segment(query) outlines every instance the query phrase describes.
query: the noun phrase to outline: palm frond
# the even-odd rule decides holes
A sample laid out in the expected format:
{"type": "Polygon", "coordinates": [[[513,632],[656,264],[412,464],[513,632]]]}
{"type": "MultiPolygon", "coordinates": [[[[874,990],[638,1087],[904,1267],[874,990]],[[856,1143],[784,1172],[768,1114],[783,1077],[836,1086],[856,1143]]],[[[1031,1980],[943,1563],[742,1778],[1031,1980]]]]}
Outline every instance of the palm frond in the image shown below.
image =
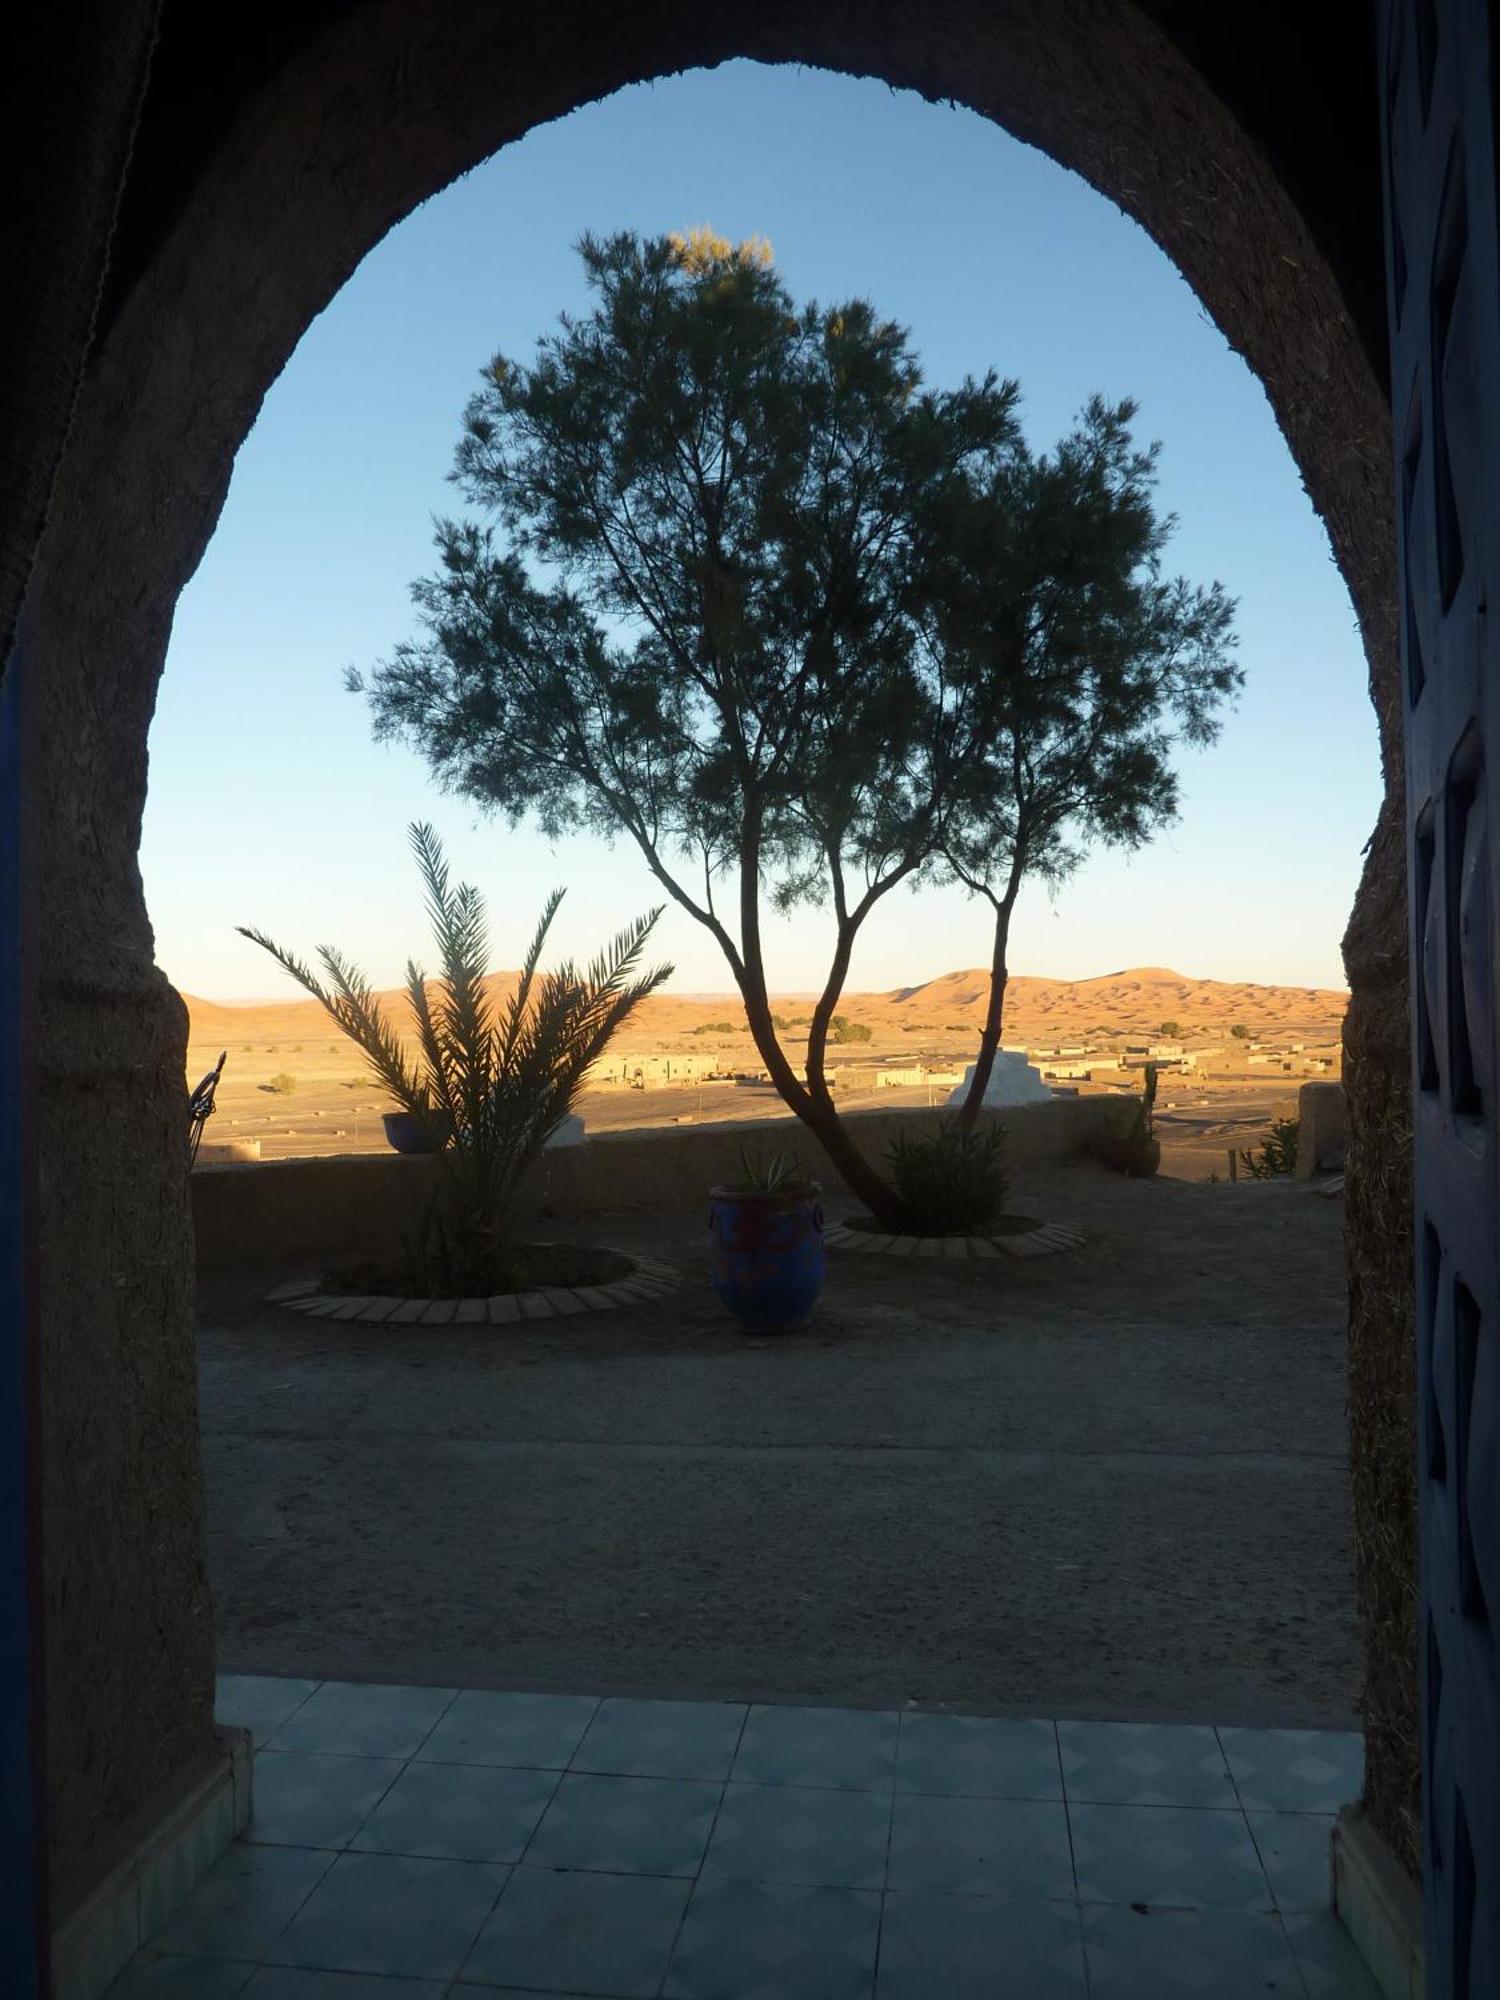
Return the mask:
{"type": "Polygon", "coordinates": [[[374,997],[373,990],[364,974],[329,946],[318,950],[335,990],[329,991],[305,962],[254,927],[237,926],[238,931],[266,951],[324,1007],[339,1028],[358,1046],[377,1077],[404,1107],[420,1117],[424,1106],[421,1080],[407,1066],[401,1044],[374,997]]]}
{"type": "Polygon", "coordinates": [[[428,823],[415,823],[408,832],[426,890],[427,909],[439,955],[443,984],[432,1016],[436,1038],[452,1080],[463,1079],[464,1095],[483,1096],[489,1068],[491,1007],[483,985],[490,952],[484,902],[474,885],[463,883],[451,888],[448,868],[434,829],[428,823]]]}
{"type": "Polygon", "coordinates": [[[622,929],[581,972],[570,959],[544,974],[540,961],[564,892],[555,889],[544,905],[511,997],[498,1011],[486,989],[488,930],[484,900],[472,884],[453,884],[437,835],[429,824],[415,823],[408,833],[422,878],[441,969],[431,992],[420,964],[409,961],[405,977],[419,1060],[409,1063],[401,1038],[386,1018],[364,973],[330,946],[318,948],[327,979],[256,930],[243,929],[313,995],[357,1046],[391,1095],[427,1127],[438,1145],[439,1201],[423,1221],[415,1256],[449,1277],[458,1272],[475,1287],[496,1285],[507,1266],[513,1211],[526,1172],[570,1113],[589,1070],[633,1008],[671,976],[670,964],[640,971],[643,950],[663,911],[657,906],[622,929]]]}
{"type": "Polygon", "coordinates": [[[434,1019],[424,971],[414,959],[407,962],[405,982],[407,997],[424,1066],[426,1087],[434,1104],[441,1112],[450,1133],[457,1128],[457,1095],[451,1062],[434,1019]]]}

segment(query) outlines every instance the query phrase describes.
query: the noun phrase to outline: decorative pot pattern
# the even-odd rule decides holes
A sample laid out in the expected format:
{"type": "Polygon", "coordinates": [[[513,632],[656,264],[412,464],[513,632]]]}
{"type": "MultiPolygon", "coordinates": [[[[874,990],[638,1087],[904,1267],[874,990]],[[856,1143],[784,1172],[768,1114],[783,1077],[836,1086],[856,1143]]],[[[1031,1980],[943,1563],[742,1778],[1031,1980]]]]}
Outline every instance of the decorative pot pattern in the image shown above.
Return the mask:
{"type": "Polygon", "coordinates": [[[711,1189],[709,1229],[711,1279],[720,1300],[747,1330],[766,1333],[792,1330],[807,1321],[826,1279],[823,1212],[816,1183],[776,1193],[740,1192],[722,1187],[711,1189]]]}

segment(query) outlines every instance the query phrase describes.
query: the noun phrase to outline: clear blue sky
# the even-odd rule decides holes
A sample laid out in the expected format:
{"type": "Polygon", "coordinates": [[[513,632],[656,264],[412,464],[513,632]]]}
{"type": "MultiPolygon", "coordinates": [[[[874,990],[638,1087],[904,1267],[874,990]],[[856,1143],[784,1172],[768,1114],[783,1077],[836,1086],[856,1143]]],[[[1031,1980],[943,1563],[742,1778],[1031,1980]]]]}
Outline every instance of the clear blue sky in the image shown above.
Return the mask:
{"type": "MultiPolygon", "coordinates": [[[[490,893],[497,965],[516,963],[547,889],[569,884],[556,943],[582,954],[655,897],[635,850],[580,840],[554,848],[437,793],[415,753],[372,743],[365,703],[341,689],[345,665],[370,666],[413,629],[406,585],[430,566],[430,516],[459,504],[445,477],[475,372],[497,350],[524,358],[560,310],[585,303],[574,243],[583,230],[655,233],[704,221],[730,236],[766,234],[797,298],[863,295],[912,328],[929,380],[942,385],[990,366],[1020,379],[1032,442],[1050,445],[1091,390],[1139,399],[1141,434],[1163,441],[1161,500],[1181,518],[1169,561],[1195,581],[1218,577],[1237,598],[1246,691],[1215,749],[1182,754],[1184,811],[1177,827],[1137,856],[1096,855],[1053,903],[1039,886],[1024,891],[1013,934],[1014,971],[1076,978],[1146,962],[1208,977],[1341,986],[1339,944],[1378,799],[1376,740],[1352,606],[1261,388],[1145,233],[1080,181],[978,117],[867,81],[739,63],[631,90],[527,136],[413,215],[381,243],[302,341],[241,452],[219,529],[179,607],[154,727],[142,867],[161,963],[180,988],[203,995],[295,997],[296,988],[232,926],[250,922],[300,949],[337,942],[386,985],[427,941],[404,829],[417,816],[437,822],[456,868],[490,893]]],[[[851,987],[904,985],[988,958],[983,912],[960,895],[896,892],[867,927],[851,987]]],[[[815,911],[772,928],[772,982],[785,991],[819,983],[828,940],[815,911]]],[[[711,940],[674,910],[658,935],[685,991],[725,989],[730,978],[711,940]]]]}

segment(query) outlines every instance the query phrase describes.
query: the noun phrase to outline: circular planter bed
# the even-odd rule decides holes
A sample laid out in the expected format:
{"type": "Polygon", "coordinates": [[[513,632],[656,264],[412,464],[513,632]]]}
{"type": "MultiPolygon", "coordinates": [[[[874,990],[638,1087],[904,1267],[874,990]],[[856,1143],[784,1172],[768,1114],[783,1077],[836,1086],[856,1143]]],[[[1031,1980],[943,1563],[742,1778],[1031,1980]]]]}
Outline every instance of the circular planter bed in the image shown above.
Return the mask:
{"type": "Polygon", "coordinates": [[[551,1318],[644,1303],[678,1289],[682,1275],[673,1267],[652,1258],[637,1258],[623,1251],[552,1244],[525,1245],[528,1289],[482,1297],[411,1297],[392,1289],[381,1289],[379,1268],[358,1269],[324,1280],[293,1280],[270,1291],[268,1301],[309,1316],[369,1324],[502,1324],[551,1318]]]}
{"type": "Polygon", "coordinates": [[[951,1260],[980,1260],[1007,1257],[1023,1259],[1049,1255],[1080,1246],[1085,1241],[1080,1233],[1064,1226],[1020,1217],[1002,1217],[987,1233],[970,1236],[932,1236],[896,1235],[876,1229],[868,1217],[856,1217],[847,1222],[828,1226],[824,1238],[826,1248],[903,1258],[943,1258],[951,1260]]]}

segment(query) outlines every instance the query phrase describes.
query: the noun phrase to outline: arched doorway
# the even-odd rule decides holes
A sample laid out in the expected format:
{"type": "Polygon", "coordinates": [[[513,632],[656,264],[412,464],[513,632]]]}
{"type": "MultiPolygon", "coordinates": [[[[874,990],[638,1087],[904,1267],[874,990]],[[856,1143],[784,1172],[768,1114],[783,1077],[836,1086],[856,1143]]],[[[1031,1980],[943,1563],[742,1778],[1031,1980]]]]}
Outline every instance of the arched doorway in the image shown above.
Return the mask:
{"type": "MultiPolygon", "coordinates": [[[[32,673],[43,743],[38,861],[49,921],[42,945],[46,1297],[55,1836],[62,1860],[84,1851],[139,1798],[144,1768],[183,1759],[207,1731],[209,1654],[198,1544],[183,1174],[174,1137],[181,1090],[181,1014],[154,971],[135,863],[147,722],[175,598],[210,534],[238,442],[296,338],[370,244],[412,205],[531,124],[632,79],[739,54],[844,68],[964,101],[1083,173],[1155,234],[1261,377],[1328,530],[1365,632],[1389,789],[1349,945],[1355,1000],[1347,1033],[1355,1145],[1350,1227],[1362,1278],[1354,1307],[1354,1371],[1369,1367],[1376,1426],[1359,1443],[1371,1489],[1395,1519],[1409,1454],[1399,1114],[1405,1096],[1400,844],[1400,713],[1385,402],[1367,293],[1330,265],[1293,195],[1295,146],[1276,170],[1167,31],[1134,6],[998,7],[979,22],[959,11],[806,21],[790,8],[682,19],[667,7],[634,15],[627,32],[581,5],[517,34],[483,10],[388,3],[327,18],[318,32],[270,33],[251,88],[222,125],[198,121],[193,179],[171,175],[171,108],[154,143],[149,103],[136,172],[158,194],[150,227],[126,210],[107,323],[89,370],[32,592],[32,673]],[[99,1479],[62,1476],[69,1446],[99,1410],[111,1410],[122,1453],[99,1479]],[[136,1680],[127,1729],[99,1728],[123,1660],[136,1680]],[[103,1732],[112,1747],[83,1785],[84,1745],[103,1732]],[[91,1090],[95,1114],[85,1127],[67,1108],[91,1090]],[[148,1660],[139,1631],[142,1597],[155,1627],[148,1660]]],[[[1388,1822],[1397,1831],[1410,1793],[1410,1678],[1387,1581],[1407,1554],[1398,1534],[1367,1577],[1386,1622],[1388,1822]]],[[[159,87],[180,90],[201,58],[187,30],[162,48],[159,87]]]]}

